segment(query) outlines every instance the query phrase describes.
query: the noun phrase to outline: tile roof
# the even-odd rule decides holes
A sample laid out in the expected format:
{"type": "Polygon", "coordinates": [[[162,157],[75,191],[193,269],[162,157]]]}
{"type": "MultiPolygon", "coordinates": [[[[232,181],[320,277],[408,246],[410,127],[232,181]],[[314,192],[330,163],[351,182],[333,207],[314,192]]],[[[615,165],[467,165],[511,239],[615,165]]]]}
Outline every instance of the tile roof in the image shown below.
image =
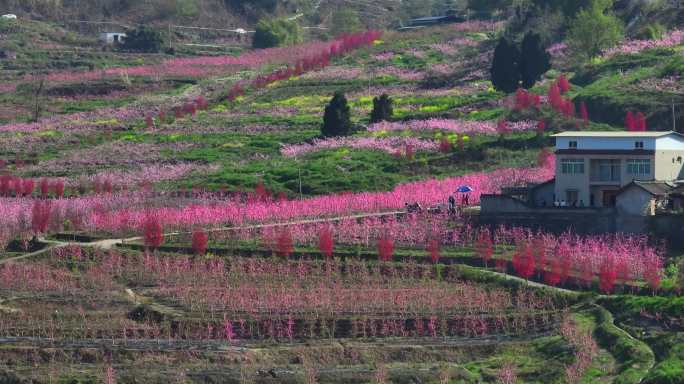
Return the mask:
{"type": "Polygon", "coordinates": [[[621,189],[622,192],[633,185],[641,188],[651,194],[655,196],[665,196],[672,192],[676,189],[675,185],[666,182],[656,181],[641,181],[635,180],[621,189]]]}

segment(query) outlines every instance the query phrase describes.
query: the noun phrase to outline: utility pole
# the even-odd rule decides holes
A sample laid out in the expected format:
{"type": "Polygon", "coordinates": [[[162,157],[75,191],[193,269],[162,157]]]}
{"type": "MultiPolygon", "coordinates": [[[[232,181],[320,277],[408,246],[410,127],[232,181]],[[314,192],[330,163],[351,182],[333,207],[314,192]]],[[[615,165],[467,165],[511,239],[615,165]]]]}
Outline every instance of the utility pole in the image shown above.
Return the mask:
{"type": "Polygon", "coordinates": [[[676,131],[676,120],[675,107],[675,103],[673,98],[672,100],[672,130],[675,131],[676,131]]]}
{"type": "Polygon", "coordinates": [[[299,188],[300,200],[303,200],[302,185],[301,167],[298,165],[299,183],[299,188]]]}
{"type": "Polygon", "coordinates": [[[297,165],[298,171],[298,178],[299,190],[300,200],[303,200],[302,185],[301,165],[300,164],[296,156],[295,157],[295,161],[297,165]]]}
{"type": "Polygon", "coordinates": [[[369,70],[368,79],[368,96],[370,99],[371,95],[371,79],[372,75],[370,71],[369,70]]]}

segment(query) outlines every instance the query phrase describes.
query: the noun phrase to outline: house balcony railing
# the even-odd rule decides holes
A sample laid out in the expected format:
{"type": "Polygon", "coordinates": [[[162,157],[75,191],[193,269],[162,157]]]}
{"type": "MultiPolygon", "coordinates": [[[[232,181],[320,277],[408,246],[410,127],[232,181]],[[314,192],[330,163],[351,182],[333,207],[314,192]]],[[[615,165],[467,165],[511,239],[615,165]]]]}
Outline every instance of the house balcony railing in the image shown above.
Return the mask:
{"type": "Polygon", "coordinates": [[[618,174],[617,176],[613,175],[595,175],[591,174],[590,177],[590,182],[593,183],[599,183],[618,184],[621,182],[621,178],[618,174]]]}
{"type": "Polygon", "coordinates": [[[590,182],[594,183],[598,182],[605,183],[614,183],[619,184],[621,181],[621,169],[622,165],[620,159],[591,159],[589,168],[590,172],[590,182]]]}

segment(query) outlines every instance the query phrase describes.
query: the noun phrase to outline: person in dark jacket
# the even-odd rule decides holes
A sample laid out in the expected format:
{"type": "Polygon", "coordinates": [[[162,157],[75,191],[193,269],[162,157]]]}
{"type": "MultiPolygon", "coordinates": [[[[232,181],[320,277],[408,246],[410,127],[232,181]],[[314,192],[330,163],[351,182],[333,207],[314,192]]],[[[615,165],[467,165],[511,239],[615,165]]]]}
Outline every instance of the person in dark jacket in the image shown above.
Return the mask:
{"type": "Polygon", "coordinates": [[[448,210],[450,214],[454,214],[456,211],[456,200],[454,196],[452,195],[450,195],[448,199],[448,210]]]}

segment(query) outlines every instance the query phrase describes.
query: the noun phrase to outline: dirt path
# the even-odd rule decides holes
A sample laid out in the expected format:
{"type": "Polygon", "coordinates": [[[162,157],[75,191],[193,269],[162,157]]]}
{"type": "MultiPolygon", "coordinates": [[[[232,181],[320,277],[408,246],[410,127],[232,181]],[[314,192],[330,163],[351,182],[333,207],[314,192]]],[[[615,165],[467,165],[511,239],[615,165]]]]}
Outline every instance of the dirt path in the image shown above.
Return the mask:
{"type": "MultiPolygon", "coordinates": [[[[340,221],[342,220],[392,216],[402,214],[406,214],[406,210],[398,211],[371,213],[364,213],[352,215],[301,220],[286,222],[250,225],[237,227],[221,227],[206,229],[205,232],[224,232],[281,227],[293,225],[311,224],[340,221]]],[[[18,261],[42,254],[54,248],[62,247],[72,245],[108,250],[116,246],[131,242],[143,240],[141,236],[116,239],[105,239],[87,243],[79,242],[67,242],[43,239],[38,241],[50,245],[41,250],[31,253],[11,258],[0,260],[0,265],[6,263],[18,261]]],[[[577,294],[577,292],[562,288],[549,286],[538,282],[530,281],[511,275],[490,270],[485,272],[493,274],[506,279],[525,283],[532,287],[549,289],[566,294],[577,294]]],[[[193,232],[171,232],[163,234],[165,238],[190,234],[193,232]]]]}
{"type": "MultiPolygon", "coordinates": [[[[390,212],[368,213],[352,215],[334,217],[311,219],[301,220],[289,222],[285,222],[264,224],[251,225],[238,227],[219,227],[205,230],[205,232],[225,232],[245,230],[283,227],[293,225],[311,224],[340,221],[342,220],[392,216],[402,214],[406,214],[406,211],[392,211],[390,212]]],[[[173,232],[163,235],[166,237],[170,237],[191,234],[191,232],[173,232]]],[[[141,237],[134,237],[136,238],[125,239],[125,241],[134,241],[141,240],[141,237]]]]}
{"type": "Polygon", "coordinates": [[[50,246],[48,246],[40,250],[30,253],[10,258],[8,258],[0,260],[0,265],[25,259],[45,253],[49,251],[54,248],[61,247],[68,245],[67,243],[59,243],[61,244],[57,244],[50,246]]]}
{"type": "MultiPolygon", "coordinates": [[[[354,219],[389,216],[401,214],[405,214],[407,211],[393,211],[389,212],[370,213],[324,218],[301,220],[289,222],[250,225],[237,227],[218,227],[205,230],[205,232],[224,232],[268,228],[275,228],[293,225],[310,224],[339,221],[350,219],[354,219]]],[[[38,241],[49,246],[38,251],[15,257],[0,260],[0,265],[7,263],[18,261],[42,254],[52,249],[72,245],[89,248],[96,248],[104,250],[108,250],[115,246],[123,244],[127,242],[139,241],[144,238],[138,236],[136,237],[114,239],[104,239],[86,243],[80,242],[69,242],[54,240],[50,240],[43,238],[38,238],[38,241]]],[[[163,234],[165,238],[192,234],[192,232],[171,232],[163,234]]]]}
{"type": "MultiPolygon", "coordinates": [[[[323,218],[309,219],[285,222],[262,224],[249,225],[237,227],[221,227],[206,229],[208,233],[237,231],[268,228],[275,228],[293,225],[313,224],[338,221],[352,219],[359,219],[377,217],[382,217],[406,214],[406,210],[396,211],[369,213],[323,218]]],[[[38,240],[42,243],[50,245],[39,251],[11,258],[0,260],[0,265],[6,263],[22,260],[39,255],[54,248],[72,245],[108,250],[116,246],[131,242],[143,240],[139,235],[135,237],[112,239],[104,239],[86,243],[80,242],[66,242],[39,238],[38,240]]],[[[577,294],[577,292],[562,288],[545,285],[546,284],[526,280],[519,277],[495,271],[488,270],[485,272],[493,274],[505,279],[525,283],[532,287],[549,289],[566,294],[577,294]]],[[[182,231],[177,232],[171,232],[163,234],[165,238],[192,234],[192,232],[182,231]]]]}
{"type": "MultiPolygon", "coordinates": [[[[104,347],[131,350],[148,350],[152,349],[158,351],[181,350],[190,348],[207,351],[226,351],[235,352],[258,351],[268,347],[276,347],[288,349],[296,349],[314,346],[328,346],[332,343],[341,343],[347,346],[364,346],[366,343],[358,339],[338,338],[331,342],[330,339],[308,340],[297,340],[290,342],[261,342],[250,340],[236,340],[230,343],[225,340],[188,339],[123,339],[119,338],[111,339],[55,339],[43,337],[19,336],[7,337],[0,337],[0,343],[8,346],[13,345],[27,347],[32,346],[41,347],[82,348],[100,348],[104,347]]],[[[517,336],[509,336],[505,335],[476,337],[439,337],[435,338],[427,337],[420,338],[414,337],[399,338],[399,337],[380,338],[380,345],[400,349],[416,347],[428,348],[485,346],[528,342],[540,337],[555,335],[555,332],[542,332],[517,336]]]]}
{"type": "Polygon", "coordinates": [[[157,302],[152,298],[147,297],[136,293],[130,288],[126,288],[124,291],[125,297],[127,299],[135,305],[146,305],[152,310],[169,317],[176,318],[182,318],[184,315],[184,313],[173,308],[164,305],[157,302]]]}
{"type": "Polygon", "coordinates": [[[508,280],[521,282],[526,284],[529,286],[537,288],[548,289],[558,292],[566,294],[571,294],[575,295],[580,293],[580,292],[558,287],[556,287],[533,281],[523,279],[517,276],[511,275],[504,273],[496,271],[488,270],[481,270],[484,272],[493,274],[508,280]]]}

